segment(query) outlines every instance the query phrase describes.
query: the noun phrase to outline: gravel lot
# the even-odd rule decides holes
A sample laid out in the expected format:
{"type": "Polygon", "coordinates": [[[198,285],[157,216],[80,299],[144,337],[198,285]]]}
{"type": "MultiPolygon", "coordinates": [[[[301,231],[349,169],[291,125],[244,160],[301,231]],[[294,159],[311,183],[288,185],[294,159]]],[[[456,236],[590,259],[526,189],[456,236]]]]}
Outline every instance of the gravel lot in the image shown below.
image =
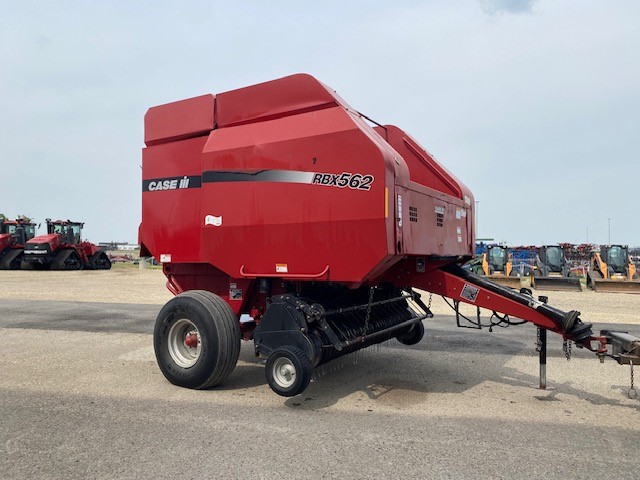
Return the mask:
{"type": "MultiPolygon", "coordinates": [[[[125,268],[119,267],[106,272],[100,271],[59,272],[51,271],[36,272],[28,271],[3,271],[0,275],[0,298],[11,299],[98,302],[108,303],[165,304],[172,296],[165,286],[165,277],[160,269],[139,270],[135,268],[125,268]]],[[[627,323],[640,324],[640,295],[600,293],[585,290],[581,292],[540,292],[534,291],[534,295],[543,294],[548,296],[550,304],[564,310],[581,310],[583,321],[591,323],[627,323]]],[[[432,311],[440,315],[451,315],[453,310],[439,297],[433,296],[432,311]]],[[[463,305],[461,312],[471,315],[475,314],[474,307],[463,305]]],[[[424,301],[428,302],[428,294],[425,294],[424,301]]]]}
{"type": "MultiPolygon", "coordinates": [[[[253,356],[252,345],[244,343],[237,368],[223,384],[209,391],[193,391],[174,387],[165,380],[155,364],[151,333],[155,314],[170,297],[160,270],[119,269],[106,272],[0,272],[0,456],[0,478],[79,478],[489,478],[636,478],[640,465],[637,448],[640,431],[640,401],[628,399],[629,369],[608,361],[602,365],[588,352],[576,351],[571,362],[564,360],[559,337],[550,335],[548,370],[550,390],[537,390],[538,363],[534,347],[536,329],[527,325],[492,332],[456,329],[448,307],[438,298],[432,299],[436,318],[426,322],[426,340],[411,348],[392,342],[326,368],[303,395],[290,399],[275,396],[265,383],[262,363],[253,356]]],[[[634,313],[640,305],[640,295],[549,292],[552,303],[563,308],[578,308],[586,321],[615,322],[640,337],[640,323],[634,313]]]]}

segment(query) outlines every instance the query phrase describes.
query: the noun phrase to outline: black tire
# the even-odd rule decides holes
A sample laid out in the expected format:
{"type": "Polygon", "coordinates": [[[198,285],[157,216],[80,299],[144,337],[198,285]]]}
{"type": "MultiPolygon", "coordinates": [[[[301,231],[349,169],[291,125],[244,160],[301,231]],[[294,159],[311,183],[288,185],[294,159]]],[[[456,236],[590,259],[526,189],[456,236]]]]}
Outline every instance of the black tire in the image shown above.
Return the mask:
{"type": "Polygon", "coordinates": [[[409,331],[403,334],[396,337],[399,342],[405,345],[414,345],[420,342],[424,336],[425,332],[423,322],[419,322],[413,325],[409,331]]]}
{"type": "Polygon", "coordinates": [[[266,378],[267,382],[272,390],[279,395],[286,397],[292,397],[301,393],[307,388],[310,382],[312,373],[312,367],[311,362],[307,355],[300,349],[294,346],[287,345],[274,350],[267,359],[265,368],[266,378]],[[282,370],[278,371],[278,369],[287,368],[294,381],[283,379],[282,370]]]}
{"type": "Polygon", "coordinates": [[[154,347],[157,363],[164,376],[174,385],[195,389],[205,389],[219,384],[233,371],[239,357],[241,336],[238,319],[229,305],[218,296],[208,291],[192,290],[178,295],[164,305],[157,317],[154,332],[154,347]],[[171,328],[177,328],[184,321],[191,323],[199,335],[200,350],[192,366],[181,366],[170,350],[171,335],[176,335],[171,328]]]}

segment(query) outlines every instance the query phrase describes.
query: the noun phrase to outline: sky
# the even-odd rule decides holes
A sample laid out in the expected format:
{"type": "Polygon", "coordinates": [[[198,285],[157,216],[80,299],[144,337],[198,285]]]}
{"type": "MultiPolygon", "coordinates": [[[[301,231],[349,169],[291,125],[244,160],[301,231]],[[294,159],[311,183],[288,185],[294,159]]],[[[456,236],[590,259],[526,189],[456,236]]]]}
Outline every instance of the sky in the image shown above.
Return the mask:
{"type": "Polygon", "coordinates": [[[478,204],[478,236],[514,245],[598,242],[640,245],[638,143],[640,131],[640,2],[632,0],[577,0],[343,1],[99,1],[0,1],[0,211],[10,217],[23,213],[42,223],[48,217],[85,221],[85,237],[92,241],[137,241],[141,196],[141,156],[144,112],[151,106],[208,93],[217,93],[305,71],[334,88],[350,105],[379,122],[397,124],[413,136],[472,191],[478,204]]]}

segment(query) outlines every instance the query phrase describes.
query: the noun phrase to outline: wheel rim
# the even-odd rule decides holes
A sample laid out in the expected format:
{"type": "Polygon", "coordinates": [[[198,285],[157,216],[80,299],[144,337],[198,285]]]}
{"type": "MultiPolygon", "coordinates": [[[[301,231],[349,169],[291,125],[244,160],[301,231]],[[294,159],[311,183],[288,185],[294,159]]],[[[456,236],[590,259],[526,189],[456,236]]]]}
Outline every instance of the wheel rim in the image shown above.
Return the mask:
{"type": "Polygon", "coordinates": [[[177,365],[183,368],[189,368],[196,364],[201,352],[201,337],[199,332],[195,325],[190,320],[184,319],[180,319],[172,325],[168,335],[168,347],[170,356],[177,365]]]}
{"type": "Polygon", "coordinates": [[[285,357],[279,357],[274,363],[272,368],[273,378],[277,385],[283,388],[289,388],[296,382],[296,369],[291,360],[285,357]]]}

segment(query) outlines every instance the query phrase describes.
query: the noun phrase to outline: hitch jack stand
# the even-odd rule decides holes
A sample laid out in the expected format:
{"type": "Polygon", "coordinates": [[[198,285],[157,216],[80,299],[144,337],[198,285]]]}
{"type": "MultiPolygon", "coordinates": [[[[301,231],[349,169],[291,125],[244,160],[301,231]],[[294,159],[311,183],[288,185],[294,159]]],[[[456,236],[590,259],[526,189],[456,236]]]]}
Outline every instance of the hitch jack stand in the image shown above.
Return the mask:
{"type": "Polygon", "coordinates": [[[539,373],[539,388],[543,390],[547,388],[546,370],[547,348],[547,333],[546,329],[538,328],[538,336],[539,340],[538,344],[539,350],[539,364],[540,368],[539,373]]]}
{"type": "MultiPolygon", "coordinates": [[[[539,366],[539,389],[546,390],[547,386],[546,370],[547,350],[547,330],[539,327],[537,327],[538,333],[539,366]]],[[[541,302],[546,304],[548,301],[548,296],[539,296],[538,299],[541,302]]]]}

